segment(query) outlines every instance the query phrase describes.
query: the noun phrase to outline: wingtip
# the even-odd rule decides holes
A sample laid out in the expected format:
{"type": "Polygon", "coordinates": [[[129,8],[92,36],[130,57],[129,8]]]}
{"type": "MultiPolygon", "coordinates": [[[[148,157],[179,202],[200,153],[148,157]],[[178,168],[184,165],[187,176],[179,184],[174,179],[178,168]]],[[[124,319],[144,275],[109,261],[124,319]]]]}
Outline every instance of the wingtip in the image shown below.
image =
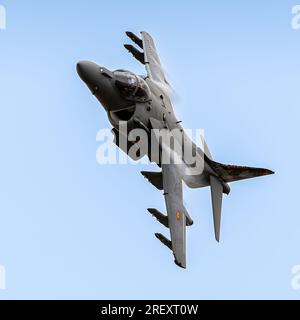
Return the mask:
{"type": "Polygon", "coordinates": [[[181,263],[176,259],[175,258],[174,262],[177,266],[183,269],[186,269],[186,263],[181,263]]]}
{"type": "Polygon", "coordinates": [[[220,242],[220,232],[217,232],[215,229],[215,238],[216,242],[220,243],[218,242],[220,242]]]}
{"type": "Polygon", "coordinates": [[[261,173],[262,177],[264,175],[271,175],[276,173],[272,170],[268,169],[262,169],[262,175],[261,173]]]}

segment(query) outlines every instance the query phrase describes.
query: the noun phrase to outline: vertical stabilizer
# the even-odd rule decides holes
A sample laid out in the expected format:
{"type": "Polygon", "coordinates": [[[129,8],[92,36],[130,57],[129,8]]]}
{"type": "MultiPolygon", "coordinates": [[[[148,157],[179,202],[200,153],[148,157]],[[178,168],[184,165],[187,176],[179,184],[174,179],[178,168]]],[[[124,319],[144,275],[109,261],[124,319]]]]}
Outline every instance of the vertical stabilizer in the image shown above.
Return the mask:
{"type": "Polygon", "coordinates": [[[221,216],[222,203],[223,187],[221,183],[216,177],[211,175],[210,177],[211,193],[213,212],[214,225],[215,237],[218,242],[219,242],[220,238],[220,234],[221,216]]]}

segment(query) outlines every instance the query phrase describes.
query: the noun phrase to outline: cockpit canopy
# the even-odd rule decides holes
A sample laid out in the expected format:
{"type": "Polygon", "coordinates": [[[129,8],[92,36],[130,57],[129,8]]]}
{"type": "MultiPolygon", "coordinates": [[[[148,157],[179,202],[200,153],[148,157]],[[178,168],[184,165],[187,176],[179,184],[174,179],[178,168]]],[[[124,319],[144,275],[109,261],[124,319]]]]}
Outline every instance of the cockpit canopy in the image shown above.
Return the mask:
{"type": "Polygon", "coordinates": [[[145,101],[149,99],[150,97],[150,90],[145,80],[139,76],[138,76],[131,72],[124,70],[116,70],[117,71],[114,71],[115,80],[116,78],[115,83],[120,92],[124,98],[128,100],[141,101],[145,101]]]}

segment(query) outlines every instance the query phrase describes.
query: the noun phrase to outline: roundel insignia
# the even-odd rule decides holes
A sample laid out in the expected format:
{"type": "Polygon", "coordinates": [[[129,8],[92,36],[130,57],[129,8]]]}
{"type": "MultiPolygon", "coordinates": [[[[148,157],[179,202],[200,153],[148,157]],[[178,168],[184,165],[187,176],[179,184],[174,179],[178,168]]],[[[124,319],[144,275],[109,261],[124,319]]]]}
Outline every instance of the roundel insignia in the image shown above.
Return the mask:
{"type": "Polygon", "coordinates": [[[180,215],[181,217],[180,212],[181,211],[177,211],[176,214],[176,218],[179,222],[180,219],[180,215]]]}

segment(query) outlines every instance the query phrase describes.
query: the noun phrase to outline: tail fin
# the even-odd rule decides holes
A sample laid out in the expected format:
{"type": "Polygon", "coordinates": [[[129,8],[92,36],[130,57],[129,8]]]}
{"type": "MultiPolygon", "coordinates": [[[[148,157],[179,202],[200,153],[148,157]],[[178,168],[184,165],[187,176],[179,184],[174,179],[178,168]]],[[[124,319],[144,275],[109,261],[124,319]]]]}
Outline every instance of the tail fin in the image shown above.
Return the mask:
{"type": "Polygon", "coordinates": [[[210,177],[211,193],[213,212],[214,225],[215,237],[218,242],[219,242],[220,238],[220,234],[221,216],[222,203],[223,187],[222,183],[216,177],[211,175],[210,177]]]}
{"type": "Polygon", "coordinates": [[[222,203],[222,196],[223,192],[227,193],[224,188],[224,184],[228,186],[227,183],[235,181],[257,177],[271,174],[275,173],[273,171],[266,169],[240,166],[226,165],[209,160],[210,165],[214,170],[218,177],[211,175],[210,177],[210,181],[212,202],[214,223],[215,237],[218,242],[220,239],[221,211],[222,203]]]}
{"type": "Polygon", "coordinates": [[[220,178],[225,182],[231,182],[246,179],[262,176],[273,174],[274,174],[274,172],[268,169],[241,166],[227,165],[223,164],[210,160],[210,163],[212,167],[220,178]]]}

